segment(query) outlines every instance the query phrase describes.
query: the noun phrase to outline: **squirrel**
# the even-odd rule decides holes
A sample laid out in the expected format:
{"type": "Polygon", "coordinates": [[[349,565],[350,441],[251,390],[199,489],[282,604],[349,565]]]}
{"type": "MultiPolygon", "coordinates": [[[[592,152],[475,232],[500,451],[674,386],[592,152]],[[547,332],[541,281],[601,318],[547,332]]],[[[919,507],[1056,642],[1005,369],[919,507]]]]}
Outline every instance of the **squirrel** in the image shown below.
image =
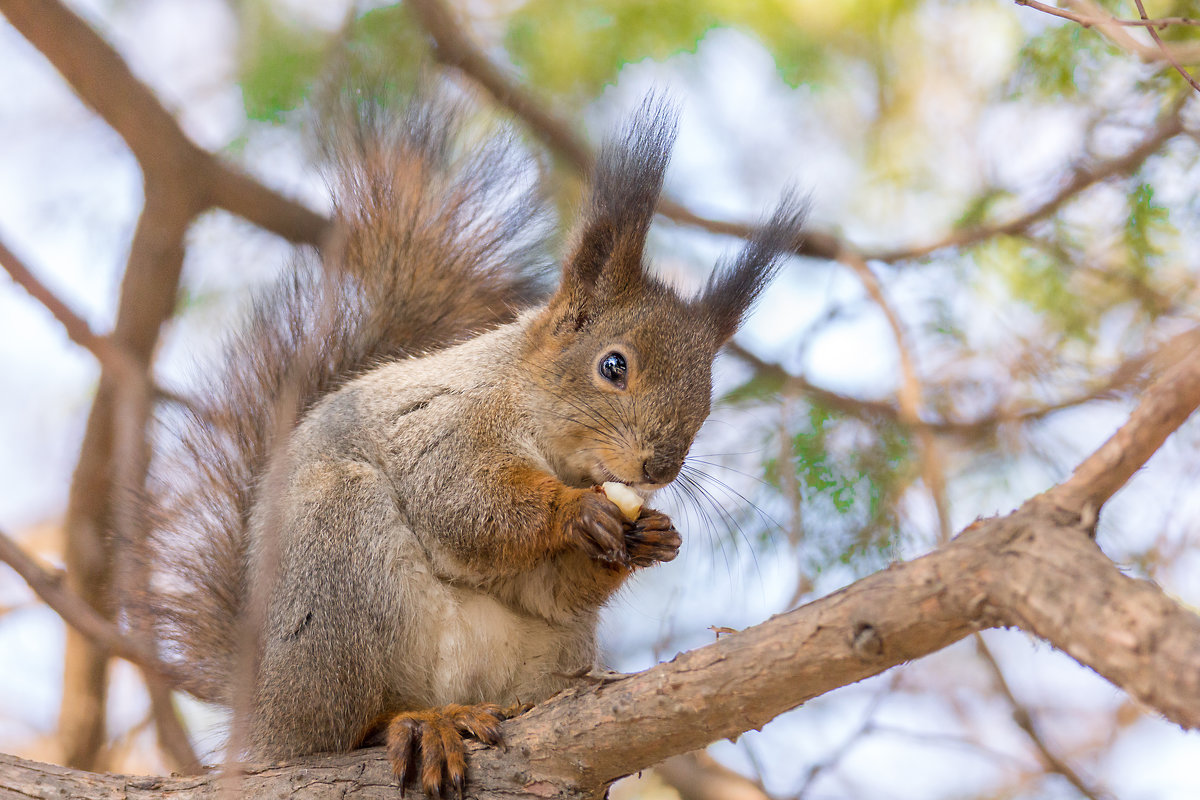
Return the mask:
{"type": "Polygon", "coordinates": [[[226,348],[224,370],[205,395],[174,409],[151,470],[153,594],[147,610],[167,656],[190,674],[192,694],[238,709],[246,713],[245,755],[270,760],[384,742],[402,792],[413,781],[430,797],[464,789],[466,736],[498,744],[503,719],[549,697],[595,666],[598,611],[635,570],[674,559],[683,540],[666,514],[647,508],[630,522],[596,485],[615,480],[647,497],[673,480],[710,408],[712,361],[797,242],[806,205],[789,192],[737,256],[718,268],[697,296],[686,297],[650,273],[643,252],[678,125],[672,105],[652,95],[598,154],[586,199],[561,263],[561,282],[547,298],[539,280],[547,238],[541,201],[527,165],[505,133],[481,134],[462,102],[418,95],[397,112],[358,96],[326,145],[334,163],[335,234],[321,264],[302,263],[256,304],[245,327],[226,348]],[[257,612],[256,641],[244,637],[257,612]],[[253,669],[238,672],[249,647],[253,669]]]}

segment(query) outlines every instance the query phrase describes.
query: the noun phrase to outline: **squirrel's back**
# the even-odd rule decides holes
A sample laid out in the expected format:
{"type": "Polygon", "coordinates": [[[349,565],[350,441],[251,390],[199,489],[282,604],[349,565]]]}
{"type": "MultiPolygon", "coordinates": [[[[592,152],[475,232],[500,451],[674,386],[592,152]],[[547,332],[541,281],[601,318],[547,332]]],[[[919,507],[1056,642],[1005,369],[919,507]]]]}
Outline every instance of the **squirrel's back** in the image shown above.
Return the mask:
{"type": "Polygon", "coordinates": [[[156,570],[153,597],[124,599],[132,613],[146,614],[174,661],[191,674],[190,690],[208,700],[225,701],[247,595],[247,527],[268,459],[308,408],[352,378],[385,361],[438,350],[510,319],[540,297],[546,224],[528,161],[519,154],[504,131],[482,131],[462,105],[419,95],[398,111],[347,93],[321,135],[333,176],[335,221],[322,264],[298,258],[294,270],[257,299],[246,326],[227,345],[223,365],[204,377],[203,393],[163,415],[149,487],[153,511],[150,561],[156,570]]]}

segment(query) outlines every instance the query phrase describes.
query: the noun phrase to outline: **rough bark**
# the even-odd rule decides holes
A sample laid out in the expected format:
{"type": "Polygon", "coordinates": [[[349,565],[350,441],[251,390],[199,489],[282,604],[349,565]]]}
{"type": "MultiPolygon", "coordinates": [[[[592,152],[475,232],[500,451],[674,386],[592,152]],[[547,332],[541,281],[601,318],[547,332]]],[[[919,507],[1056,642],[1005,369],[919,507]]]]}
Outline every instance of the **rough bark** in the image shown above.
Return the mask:
{"type": "MultiPolygon", "coordinates": [[[[819,600],[637,674],[598,678],[560,695],[505,726],[506,749],[472,748],[470,796],[482,798],[525,796],[566,798],[599,796],[611,781],[715,741],[763,726],[774,717],[824,693],[936,651],[977,630],[990,627],[1017,627],[1042,637],[1185,728],[1200,727],[1200,618],[1175,603],[1151,583],[1124,576],[1087,535],[1090,523],[1042,495],[1006,517],[977,522],[949,544],[924,557],[892,566],[819,600]]],[[[338,798],[351,791],[366,797],[394,797],[396,790],[381,750],[370,750],[336,757],[308,759],[281,766],[248,768],[238,789],[249,797],[338,798]]],[[[221,790],[221,778],[132,778],[91,774],[4,757],[0,762],[0,797],[209,797],[221,790]]]]}

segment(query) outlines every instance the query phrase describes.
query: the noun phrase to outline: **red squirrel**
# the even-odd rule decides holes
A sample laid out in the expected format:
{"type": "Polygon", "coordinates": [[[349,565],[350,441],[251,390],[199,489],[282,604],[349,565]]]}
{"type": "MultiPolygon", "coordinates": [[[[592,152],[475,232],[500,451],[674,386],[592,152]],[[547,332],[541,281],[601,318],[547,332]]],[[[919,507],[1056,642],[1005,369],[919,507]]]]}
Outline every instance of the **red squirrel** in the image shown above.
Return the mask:
{"type": "Polygon", "coordinates": [[[472,138],[462,106],[434,97],[418,97],[396,112],[358,97],[352,121],[328,143],[336,164],[335,234],[323,267],[299,267],[260,302],[228,349],[222,378],[171,422],[176,441],[156,467],[156,564],[175,589],[154,602],[159,632],[206,699],[234,705],[240,628],[256,596],[263,600],[254,684],[248,691],[248,756],[273,759],[385,741],[401,788],[416,780],[430,797],[462,789],[465,777],[464,735],[498,743],[501,721],[521,705],[543,701],[595,664],[598,611],[634,571],[675,557],[682,540],[668,516],[645,506],[632,522],[596,487],[606,481],[627,484],[645,497],[674,480],[710,406],[712,361],[798,240],[805,205],[789,193],[736,257],[717,268],[701,292],[689,297],[661,282],[647,267],[644,248],[677,129],[671,105],[651,97],[599,152],[582,210],[561,262],[561,281],[548,298],[538,296],[539,200],[507,137],[472,138]]]}

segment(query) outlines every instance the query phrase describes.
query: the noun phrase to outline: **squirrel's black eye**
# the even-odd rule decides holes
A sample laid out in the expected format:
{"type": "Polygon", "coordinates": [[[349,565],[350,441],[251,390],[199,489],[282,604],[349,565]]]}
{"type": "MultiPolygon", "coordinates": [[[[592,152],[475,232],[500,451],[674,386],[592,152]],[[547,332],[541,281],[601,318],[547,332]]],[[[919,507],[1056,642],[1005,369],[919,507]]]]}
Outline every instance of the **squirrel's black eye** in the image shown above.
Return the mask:
{"type": "Polygon", "coordinates": [[[627,364],[625,358],[619,353],[613,352],[608,354],[600,361],[598,369],[602,377],[621,388],[625,386],[627,371],[627,364]]]}

